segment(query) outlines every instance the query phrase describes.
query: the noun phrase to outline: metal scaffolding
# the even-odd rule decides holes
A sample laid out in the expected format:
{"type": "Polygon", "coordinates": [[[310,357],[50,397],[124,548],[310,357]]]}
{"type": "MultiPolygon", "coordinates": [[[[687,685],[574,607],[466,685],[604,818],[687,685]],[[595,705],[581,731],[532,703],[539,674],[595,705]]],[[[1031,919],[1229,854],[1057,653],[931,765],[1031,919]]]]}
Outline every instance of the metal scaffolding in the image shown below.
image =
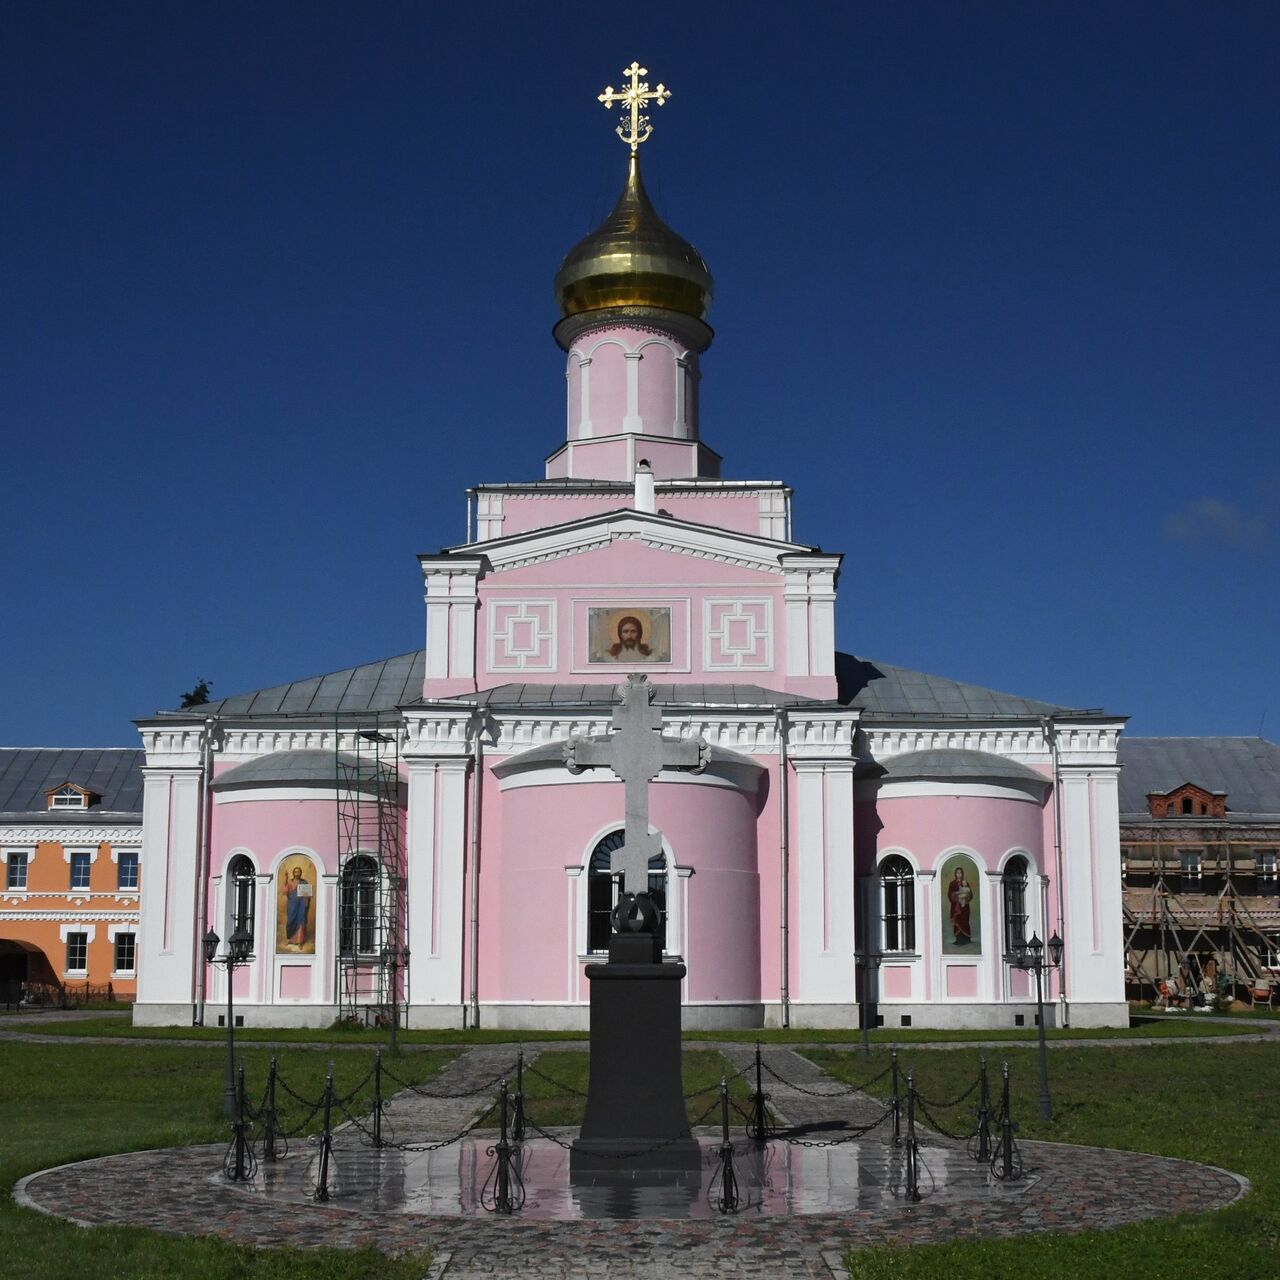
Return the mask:
{"type": "Polygon", "coordinates": [[[335,762],[339,880],[335,987],[342,1019],[373,1025],[402,1025],[407,1001],[402,823],[403,813],[398,724],[388,717],[384,723],[376,713],[354,728],[335,723],[335,762]]]}
{"type": "Polygon", "coordinates": [[[1263,870],[1258,854],[1276,851],[1277,839],[1230,839],[1220,832],[1187,831],[1167,832],[1147,830],[1137,839],[1123,838],[1126,981],[1131,998],[1159,1000],[1163,983],[1180,976],[1198,988],[1208,973],[1225,996],[1235,997],[1269,981],[1273,976],[1265,961],[1280,951],[1280,908],[1275,875],[1263,870]],[[1196,855],[1194,871],[1184,864],[1184,853],[1196,855]]]}

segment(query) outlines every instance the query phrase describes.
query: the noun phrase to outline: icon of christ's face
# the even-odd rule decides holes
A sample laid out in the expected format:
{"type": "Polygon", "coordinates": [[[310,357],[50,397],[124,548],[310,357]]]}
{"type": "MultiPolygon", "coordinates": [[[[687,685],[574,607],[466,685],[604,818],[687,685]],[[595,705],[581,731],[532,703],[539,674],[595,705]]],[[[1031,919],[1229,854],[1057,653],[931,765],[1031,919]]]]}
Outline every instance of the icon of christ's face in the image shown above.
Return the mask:
{"type": "Polygon", "coordinates": [[[629,650],[635,649],[639,646],[642,636],[640,625],[634,619],[628,618],[623,620],[618,629],[618,636],[623,648],[629,650]]]}

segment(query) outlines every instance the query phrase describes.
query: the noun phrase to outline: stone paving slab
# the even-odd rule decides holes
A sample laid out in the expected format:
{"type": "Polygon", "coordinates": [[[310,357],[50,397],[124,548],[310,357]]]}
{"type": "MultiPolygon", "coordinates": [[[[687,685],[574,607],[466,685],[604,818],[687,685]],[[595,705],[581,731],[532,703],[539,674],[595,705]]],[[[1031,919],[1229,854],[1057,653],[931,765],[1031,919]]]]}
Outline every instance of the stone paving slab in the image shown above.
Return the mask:
{"type": "Polygon", "coordinates": [[[858,1209],[838,1215],[746,1220],[553,1222],[511,1218],[433,1218],[323,1205],[275,1204],[224,1181],[218,1172],[224,1147],[216,1145],[99,1158],[30,1176],[14,1190],[20,1204],[88,1224],[127,1224],[179,1235],[213,1235],[250,1244],[351,1247],[370,1243],[391,1252],[428,1248],[449,1258],[446,1277],[552,1274],[606,1278],[644,1276],[648,1267],[671,1274],[677,1258],[681,1276],[830,1276],[826,1253],[869,1244],[919,1244],[968,1237],[990,1238],[1039,1231],[1075,1232],[1110,1228],[1159,1216],[1212,1209],[1230,1203],[1249,1187],[1246,1181],[1222,1170],[1154,1156],[1044,1143],[1023,1143],[1023,1158],[1035,1181],[1024,1193],[997,1196],[957,1217],[953,1201],[898,1202],[891,1211],[858,1209]]]}
{"type": "MultiPolygon", "coordinates": [[[[806,1216],[667,1221],[549,1221],[518,1217],[437,1217],[373,1212],[357,1203],[279,1203],[226,1181],[221,1175],[222,1145],[143,1152],[83,1162],[31,1175],[14,1189],[20,1204],[89,1225],[128,1224],[177,1235],[212,1235],[251,1244],[349,1247],[370,1244],[388,1251],[433,1250],[432,1276],[483,1277],[555,1274],[566,1280],[679,1275],[697,1280],[728,1276],[829,1277],[845,1248],[878,1244],[912,1245],[968,1237],[990,1238],[1039,1231],[1074,1232],[1110,1228],[1155,1217],[1219,1208],[1247,1191],[1247,1181],[1223,1170],[1150,1155],[1025,1141],[1020,1150],[1028,1178],[1016,1186],[997,1186],[983,1201],[966,1201],[962,1215],[946,1195],[928,1195],[918,1204],[901,1200],[806,1216]]],[[[770,1047],[767,1060],[792,1086],[773,1081],[776,1100],[791,1122],[840,1128],[853,1107],[882,1105],[843,1093],[827,1102],[815,1096],[838,1086],[790,1048],[770,1047]]],[[[486,1082],[514,1057],[512,1046],[485,1046],[452,1063],[434,1082],[441,1090],[486,1082]]],[[[439,1132],[480,1102],[459,1099],[453,1112],[439,1100],[403,1097],[395,1103],[403,1132],[439,1132]]],[[[741,1046],[716,1045],[739,1066],[754,1052],[741,1046]]]]}

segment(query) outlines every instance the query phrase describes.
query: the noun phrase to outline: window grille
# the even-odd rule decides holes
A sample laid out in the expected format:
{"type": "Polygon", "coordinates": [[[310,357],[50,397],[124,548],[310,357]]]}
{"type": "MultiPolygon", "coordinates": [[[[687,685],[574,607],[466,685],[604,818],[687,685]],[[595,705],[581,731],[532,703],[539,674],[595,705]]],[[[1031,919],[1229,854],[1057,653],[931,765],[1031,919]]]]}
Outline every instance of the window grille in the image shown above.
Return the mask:
{"type": "Polygon", "coordinates": [[[1026,858],[1015,855],[1007,864],[1002,879],[1004,940],[1006,954],[1011,954],[1027,941],[1027,908],[1026,895],[1028,880],[1028,864],[1026,858]]]}
{"type": "Polygon", "coordinates": [[[882,937],[882,949],[887,952],[915,952],[915,912],[914,873],[909,863],[902,857],[895,855],[884,860],[880,869],[882,937]]]}

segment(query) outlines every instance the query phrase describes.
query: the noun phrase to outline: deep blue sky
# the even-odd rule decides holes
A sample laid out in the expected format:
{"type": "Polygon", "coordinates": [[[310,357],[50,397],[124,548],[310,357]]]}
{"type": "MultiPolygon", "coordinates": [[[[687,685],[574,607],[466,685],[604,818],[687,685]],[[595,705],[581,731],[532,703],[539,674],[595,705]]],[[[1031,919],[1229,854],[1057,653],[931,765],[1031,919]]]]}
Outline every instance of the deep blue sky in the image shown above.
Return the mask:
{"type": "Polygon", "coordinates": [[[408,651],[423,643],[418,553],[462,540],[467,484],[534,477],[564,434],[562,358],[551,338],[553,274],[563,253],[606,213],[623,180],[625,153],[595,95],[635,56],[675,91],[644,151],[650,191],[664,217],[703,251],[716,277],[715,344],[704,360],[703,433],[734,477],[783,477],[796,487],[796,537],[846,552],[838,624],[842,649],[1019,693],[1131,714],[1135,733],[1280,733],[1280,254],[1280,6],[1262,1],[729,5],[6,3],[0,6],[0,420],[4,482],[0,743],[134,744],[132,718],[170,704],[201,675],[222,696],[408,651]]]}

